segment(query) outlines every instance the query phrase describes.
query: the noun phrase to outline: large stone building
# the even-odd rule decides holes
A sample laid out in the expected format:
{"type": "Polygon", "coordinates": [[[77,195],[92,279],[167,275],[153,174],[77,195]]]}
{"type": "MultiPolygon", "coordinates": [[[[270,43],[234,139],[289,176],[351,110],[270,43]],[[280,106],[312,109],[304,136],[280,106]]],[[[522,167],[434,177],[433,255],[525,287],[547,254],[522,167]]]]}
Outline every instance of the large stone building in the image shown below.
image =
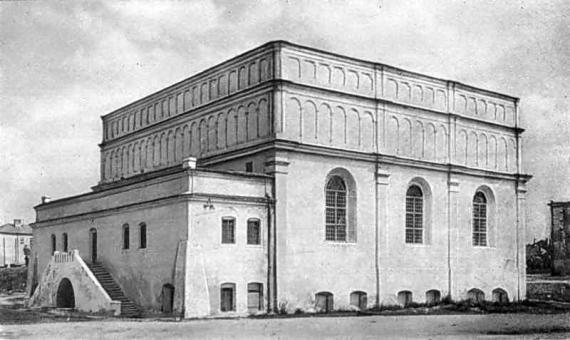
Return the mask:
{"type": "Polygon", "coordinates": [[[521,132],[518,98],[459,83],[280,41],[270,42],[103,116],[100,183],[83,195],[46,202],[36,207],[37,220],[34,226],[36,270],[30,273],[30,280],[39,282],[31,304],[69,306],[87,310],[126,308],[132,302],[146,310],[182,313],[185,317],[244,314],[279,309],[327,310],[415,302],[432,302],[448,295],[455,299],[519,300],[525,298],[525,183],[530,177],[521,170],[521,132]],[[89,288],[97,292],[83,298],[89,288]]]}

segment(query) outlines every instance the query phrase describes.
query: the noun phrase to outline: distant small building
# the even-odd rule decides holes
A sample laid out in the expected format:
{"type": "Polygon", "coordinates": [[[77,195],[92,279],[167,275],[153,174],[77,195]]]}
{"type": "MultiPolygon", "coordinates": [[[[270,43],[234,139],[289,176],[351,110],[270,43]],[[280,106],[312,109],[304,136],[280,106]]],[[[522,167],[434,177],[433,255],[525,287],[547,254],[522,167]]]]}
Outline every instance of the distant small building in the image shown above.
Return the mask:
{"type": "Polygon", "coordinates": [[[22,265],[26,264],[26,255],[30,252],[32,235],[32,231],[31,227],[23,223],[21,219],[15,219],[13,223],[10,223],[0,226],[0,266],[18,265],[22,265]]]}
{"type": "Polygon", "coordinates": [[[551,209],[551,233],[552,255],[552,275],[570,275],[570,202],[557,202],[551,201],[549,205],[551,209]]]}

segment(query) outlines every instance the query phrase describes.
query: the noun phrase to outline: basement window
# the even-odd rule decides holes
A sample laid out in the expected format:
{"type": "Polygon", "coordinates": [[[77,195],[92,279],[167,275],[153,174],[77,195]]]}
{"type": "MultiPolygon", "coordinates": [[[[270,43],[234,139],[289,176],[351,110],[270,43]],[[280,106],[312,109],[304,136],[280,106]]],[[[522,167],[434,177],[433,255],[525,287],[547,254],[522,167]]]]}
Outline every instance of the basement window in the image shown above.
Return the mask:
{"type": "Polygon", "coordinates": [[[222,283],[220,291],[220,310],[223,312],[235,311],[235,283],[222,283]]]}
{"type": "Polygon", "coordinates": [[[253,313],[263,310],[263,283],[248,283],[248,312],[253,313]]]}

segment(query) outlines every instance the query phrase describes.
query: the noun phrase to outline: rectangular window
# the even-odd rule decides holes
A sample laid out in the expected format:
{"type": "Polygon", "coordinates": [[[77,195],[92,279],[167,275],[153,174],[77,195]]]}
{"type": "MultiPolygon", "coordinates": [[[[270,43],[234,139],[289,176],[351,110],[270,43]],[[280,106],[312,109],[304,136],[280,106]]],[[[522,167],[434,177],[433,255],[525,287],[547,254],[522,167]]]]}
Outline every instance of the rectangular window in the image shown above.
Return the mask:
{"type": "Polygon", "coordinates": [[[235,311],[235,284],[231,283],[226,283],[221,285],[220,294],[220,309],[222,312],[235,311]]]}
{"type": "Polygon", "coordinates": [[[246,162],[245,165],[245,171],[249,173],[253,172],[253,162],[246,162]]]}
{"type": "Polygon", "coordinates": [[[64,252],[68,252],[68,237],[67,233],[65,233],[62,235],[63,243],[63,250],[64,252]]]}
{"type": "Polygon", "coordinates": [[[486,241],[487,237],[486,214],[486,204],[474,203],[473,208],[473,245],[478,246],[488,246],[486,241]]]}
{"type": "Polygon", "coordinates": [[[260,283],[248,283],[248,311],[252,312],[263,311],[263,285],[260,283]]]}
{"type": "Polygon", "coordinates": [[[222,243],[225,244],[234,244],[235,242],[235,219],[231,218],[224,218],[222,221],[222,243]]]}
{"type": "Polygon", "coordinates": [[[147,246],[147,240],[146,225],[145,223],[141,223],[140,226],[140,248],[146,248],[147,246]]]}
{"type": "Polygon", "coordinates": [[[124,225],[123,228],[123,249],[129,249],[130,247],[130,236],[129,225],[124,225]]]}
{"type": "Polygon", "coordinates": [[[409,197],[409,195],[406,199],[406,219],[405,223],[406,229],[406,243],[423,243],[423,201],[422,197],[409,197]]]}
{"type": "Polygon", "coordinates": [[[252,245],[259,245],[260,243],[260,221],[256,219],[249,219],[247,223],[247,244],[252,245]]]}

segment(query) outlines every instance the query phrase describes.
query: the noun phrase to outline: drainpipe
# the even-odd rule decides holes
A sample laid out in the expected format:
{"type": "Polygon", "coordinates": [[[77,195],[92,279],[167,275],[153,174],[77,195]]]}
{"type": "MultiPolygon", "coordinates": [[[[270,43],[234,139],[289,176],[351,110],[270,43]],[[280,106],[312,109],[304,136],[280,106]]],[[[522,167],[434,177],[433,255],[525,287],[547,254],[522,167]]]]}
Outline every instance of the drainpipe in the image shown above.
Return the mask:
{"type": "Polygon", "coordinates": [[[380,307],[380,284],[379,261],[379,207],[378,203],[379,195],[378,180],[377,175],[378,177],[379,163],[378,156],[376,157],[375,172],[375,232],[375,264],[376,286],[376,292],[375,307],[380,307]]]}
{"type": "Polygon", "coordinates": [[[447,212],[447,251],[448,287],[448,296],[452,298],[452,275],[451,252],[451,240],[452,216],[452,209],[453,209],[451,200],[452,198],[452,194],[450,189],[452,177],[451,179],[451,170],[452,169],[448,168],[447,179],[447,212]]]}
{"type": "Polygon", "coordinates": [[[267,204],[266,202],[267,224],[267,240],[268,252],[267,259],[268,263],[267,280],[267,302],[268,300],[267,308],[267,312],[271,313],[273,305],[273,301],[272,294],[274,293],[272,289],[272,284],[274,268],[273,263],[273,258],[272,249],[273,251],[272,242],[272,224],[271,207],[271,203],[268,196],[266,194],[267,204]]]}

